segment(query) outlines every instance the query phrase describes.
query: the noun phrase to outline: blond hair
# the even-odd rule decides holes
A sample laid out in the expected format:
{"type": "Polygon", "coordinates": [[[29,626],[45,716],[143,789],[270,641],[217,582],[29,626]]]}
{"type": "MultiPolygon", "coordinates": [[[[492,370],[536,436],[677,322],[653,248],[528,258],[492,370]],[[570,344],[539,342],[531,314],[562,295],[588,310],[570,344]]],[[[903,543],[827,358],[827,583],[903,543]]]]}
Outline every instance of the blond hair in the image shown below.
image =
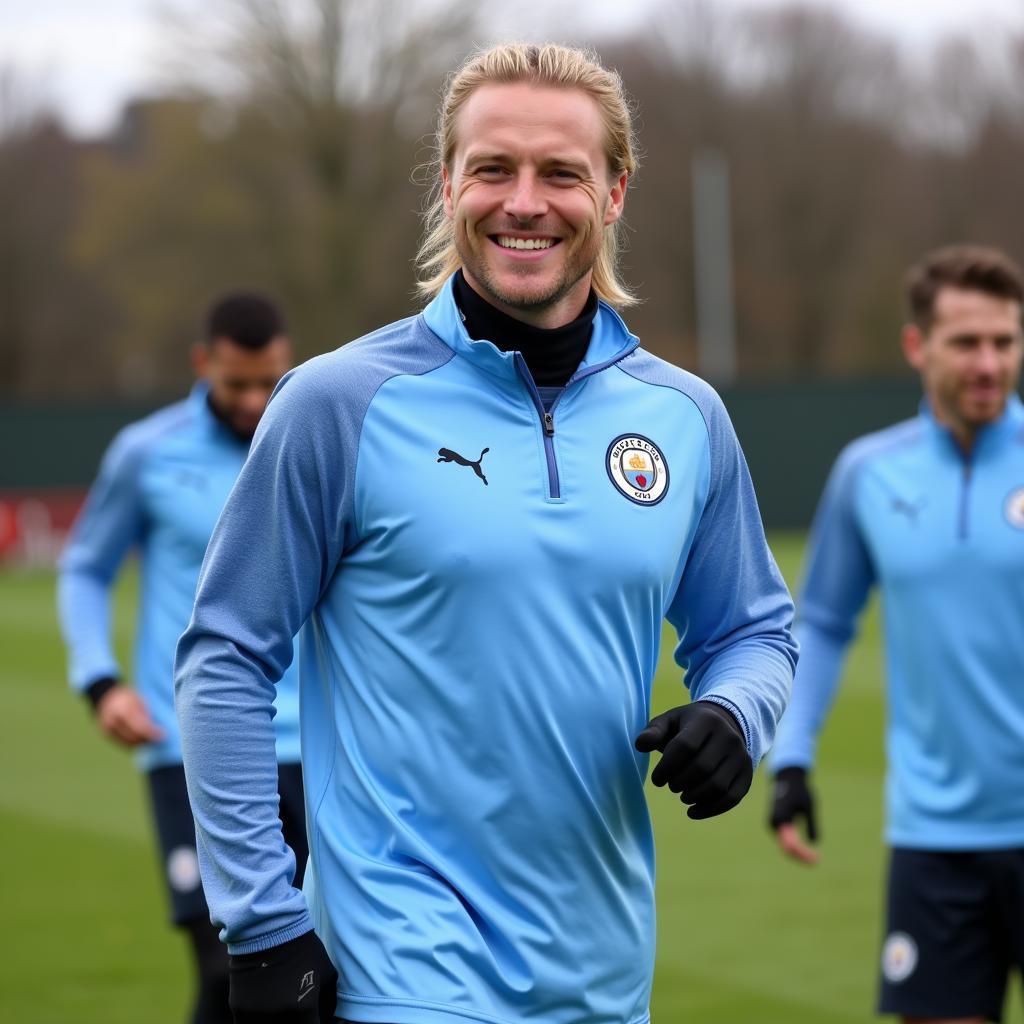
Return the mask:
{"type": "MultiPolygon", "coordinates": [[[[510,43],[477,52],[449,77],[439,111],[432,164],[432,186],[423,212],[424,236],[415,261],[420,274],[416,289],[426,301],[437,295],[450,275],[462,266],[455,245],[453,224],[445,212],[441,169],[451,169],[456,143],[456,117],[472,93],[482,85],[519,83],[582,90],[598,104],[605,126],[605,156],[612,176],[632,175],[638,166],[630,108],[619,73],[603,68],[595,52],[552,44],[538,45],[510,43]]],[[[592,285],[599,298],[619,307],[634,305],[637,300],[630,288],[619,279],[617,267],[621,241],[618,221],[604,229],[603,243],[593,270],[592,285]]]]}

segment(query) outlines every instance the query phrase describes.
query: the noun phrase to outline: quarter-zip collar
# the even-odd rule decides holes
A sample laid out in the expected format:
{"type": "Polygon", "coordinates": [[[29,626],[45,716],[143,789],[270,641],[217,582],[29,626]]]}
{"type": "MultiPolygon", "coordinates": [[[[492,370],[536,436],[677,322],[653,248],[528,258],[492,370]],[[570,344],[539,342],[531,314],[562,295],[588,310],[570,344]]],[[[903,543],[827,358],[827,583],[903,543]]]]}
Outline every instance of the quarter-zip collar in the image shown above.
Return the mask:
{"type": "MultiPolygon", "coordinates": [[[[521,377],[515,361],[515,351],[504,352],[488,340],[473,340],[468,334],[453,295],[453,278],[449,278],[441,291],[425,308],[422,315],[427,327],[459,355],[469,360],[482,370],[505,381],[519,382],[521,377]]],[[[639,345],[639,340],[629,332],[618,313],[605,302],[599,301],[588,348],[582,362],[569,383],[585,374],[616,362],[630,353],[639,345]]]]}
{"type": "Polygon", "coordinates": [[[1024,404],[1015,392],[1009,396],[1003,415],[998,419],[980,428],[969,455],[963,451],[949,427],[939,421],[935,416],[927,397],[922,398],[919,409],[920,416],[926,427],[939,444],[954,454],[960,461],[973,463],[997,451],[1014,438],[1024,436],[1024,404]]]}
{"type": "Polygon", "coordinates": [[[536,327],[499,310],[470,286],[461,269],[453,277],[453,294],[470,337],[476,340],[487,339],[503,351],[518,351],[522,353],[532,377],[538,387],[563,387],[580,365],[588,347],[598,300],[593,290],[589,292],[585,306],[577,318],[562,326],[548,329],[536,327]]]}

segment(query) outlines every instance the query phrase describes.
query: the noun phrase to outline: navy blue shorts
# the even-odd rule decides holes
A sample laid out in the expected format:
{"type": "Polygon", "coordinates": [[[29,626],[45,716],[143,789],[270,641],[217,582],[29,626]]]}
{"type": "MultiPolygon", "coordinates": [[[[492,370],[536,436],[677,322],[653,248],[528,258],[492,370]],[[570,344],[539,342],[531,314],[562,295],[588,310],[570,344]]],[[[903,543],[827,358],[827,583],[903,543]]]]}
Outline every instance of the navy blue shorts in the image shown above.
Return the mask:
{"type": "Polygon", "coordinates": [[[927,1018],[983,1017],[1000,1021],[1009,977],[1014,968],[1024,973],[1024,849],[966,852],[925,851],[898,848],[892,849],[888,885],[887,923],[881,962],[880,1013],[927,1018]]]}
{"type": "MultiPolygon", "coordinates": [[[[151,805],[156,828],[162,867],[170,900],[172,922],[179,925],[200,918],[208,918],[209,912],[200,882],[193,817],[188,798],[183,765],[171,765],[152,770],[148,774],[151,805]]],[[[296,886],[300,886],[308,856],[301,768],[299,764],[279,764],[278,769],[281,818],[285,840],[296,855],[296,886]]]]}

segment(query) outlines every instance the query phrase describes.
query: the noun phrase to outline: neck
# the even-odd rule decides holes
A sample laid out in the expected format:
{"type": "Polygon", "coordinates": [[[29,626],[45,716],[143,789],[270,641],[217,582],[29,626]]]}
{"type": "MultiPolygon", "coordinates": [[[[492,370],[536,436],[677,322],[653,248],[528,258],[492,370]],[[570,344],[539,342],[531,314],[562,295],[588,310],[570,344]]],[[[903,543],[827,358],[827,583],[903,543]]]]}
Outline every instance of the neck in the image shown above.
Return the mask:
{"type": "Polygon", "coordinates": [[[980,432],[986,424],[978,424],[962,420],[950,415],[942,409],[938,402],[929,397],[928,401],[929,407],[935,420],[948,430],[957,446],[966,457],[971,455],[980,432]]]}
{"type": "Polygon", "coordinates": [[[950,424],[949,428],[956,443],[965,456],[969,456],[973,450],[977,437],[980,428],[973,426],[961,424],[950,424]]]}

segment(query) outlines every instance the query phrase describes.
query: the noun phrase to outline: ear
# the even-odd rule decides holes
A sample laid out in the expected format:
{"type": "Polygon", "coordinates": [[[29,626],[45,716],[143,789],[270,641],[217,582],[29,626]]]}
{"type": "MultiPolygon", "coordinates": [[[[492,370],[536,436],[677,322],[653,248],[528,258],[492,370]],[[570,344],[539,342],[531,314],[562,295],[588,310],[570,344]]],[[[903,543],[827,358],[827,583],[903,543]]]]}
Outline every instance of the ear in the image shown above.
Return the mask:
{"type": "Polygon", "coordinates": [[[618,221],[622,215],[628,178],[628,174],[624,171],[618,178],[614,180],[609,193],[609,201],[606,210],[603,223],[606,227],[618,221]]]}
{"type": "Polygon", "coordinates": [[[191,348],[190,353],[190,359],[194,375],[198,379],[205,379],[208,374],[210,353],[207,345],[199,343],[195,343],[191,348]]]}
{"type": "Polygon", "coordinates": [[[905,357],[910,366],[920,372],[924,367],[926,336],[916,324],[908,324],[903,327],[901,334],[901,346],[905,357]]]}
{"type": "Polygon", "coordinates": [[[452,192],[452,184],[450,175],[447,166],[442,166],[443,199],[445,212],[449,219],[453,218],[454,214],[454,208],[452,192]]]}

